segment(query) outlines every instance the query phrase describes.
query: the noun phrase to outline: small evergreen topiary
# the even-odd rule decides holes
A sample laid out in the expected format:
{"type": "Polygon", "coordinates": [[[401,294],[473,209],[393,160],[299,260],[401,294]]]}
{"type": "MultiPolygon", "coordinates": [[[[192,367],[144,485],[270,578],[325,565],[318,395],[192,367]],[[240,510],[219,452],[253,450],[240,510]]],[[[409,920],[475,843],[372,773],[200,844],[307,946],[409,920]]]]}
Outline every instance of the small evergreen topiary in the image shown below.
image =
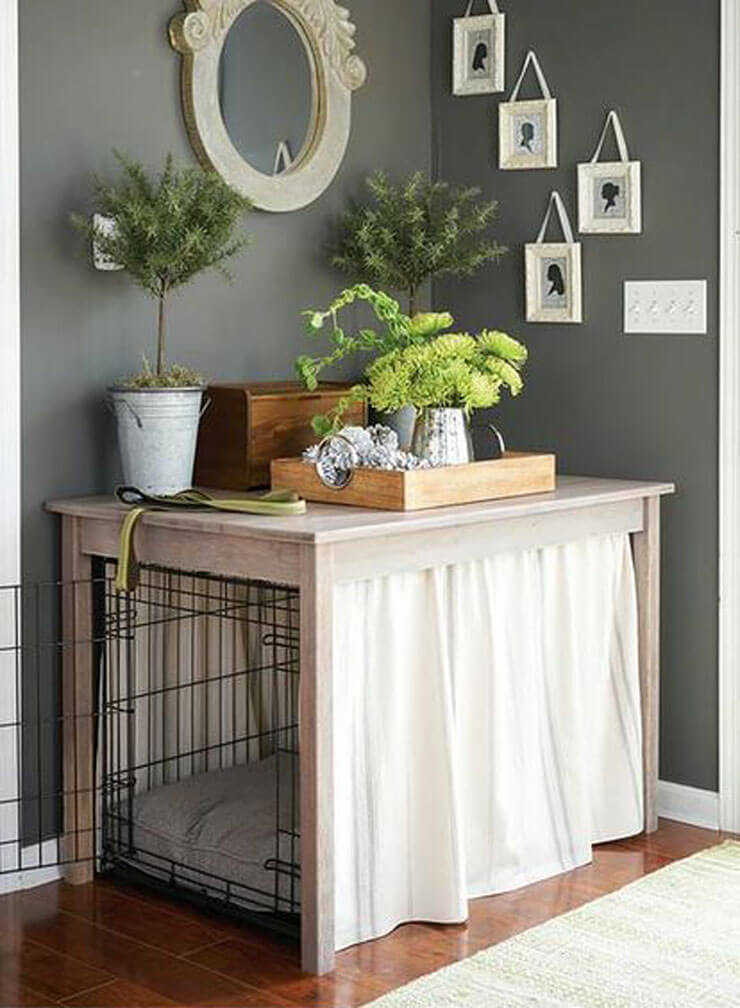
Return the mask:
{"type": "Polygon", "coordinates": [[[72,215],[73,224],[103,254],[124,268],[136,283],[157,299],[159,308],[155,369],[151,369],[146,361],[142,372],[126,382],[133,387],[179,387],[203,381],[197,373],[177,366],[167,367],[165,359],[166,308],[169,295],[205,270],[216,269],[228,280],[232,278],[224,264],[245,246],[246,238],[234,238],[234,230],[242,213],[251,208],[250,201],[233,190],[214,172],[206,172],[196,167],[176,168],[172,156],[168,155],[163,169],[157,177],[151,177],[141,164],[115,151],[123,170],[123,179],[116,185],[108,185],[98,178],[94,180],[94,211],[116,222],[111,232],[105,232],[87,217],[72,215]]]}
{"type": "Polygon", "coordinates": [[[439,275],[470,276],[489,262],[495,262],[508,250],[484,234],[496,217],[497,201],[480,201],[480,189],[468,187],[454,187],[443,181],[429,182],[419,171],[399,186],[394,186],[381,171],[366,180],[372,200],[352,206],[342,217],[332,263],[354,279],[379,287],[404,292],[408,300],[408,315],[414,315],[419,287],[428,279],[439,275]]]}

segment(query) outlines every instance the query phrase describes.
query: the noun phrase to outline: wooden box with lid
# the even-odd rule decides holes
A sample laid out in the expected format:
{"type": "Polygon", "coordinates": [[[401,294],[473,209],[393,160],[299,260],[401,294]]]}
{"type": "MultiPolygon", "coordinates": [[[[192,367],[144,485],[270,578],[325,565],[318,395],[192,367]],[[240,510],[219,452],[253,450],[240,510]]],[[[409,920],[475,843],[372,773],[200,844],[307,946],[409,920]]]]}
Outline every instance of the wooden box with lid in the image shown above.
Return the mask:
{"type": "MultiPolygon", "coordinates": [[[[211,401],[201,421],[196,455],[194,485],[215,489],[244,490],[270,485],[270,464],[273,459],[300,455],[303,450],[318,439],[310,426],[314,415],[328,413],[351,387],[347,384],[324,382],[314,391],[308,391],[300,382],[219,383],[209,386],[206,395],[211,401]]],[[[346,424],[366,425],[367,411],[364,404],[355,404],[345,413],[346,424]]]]}

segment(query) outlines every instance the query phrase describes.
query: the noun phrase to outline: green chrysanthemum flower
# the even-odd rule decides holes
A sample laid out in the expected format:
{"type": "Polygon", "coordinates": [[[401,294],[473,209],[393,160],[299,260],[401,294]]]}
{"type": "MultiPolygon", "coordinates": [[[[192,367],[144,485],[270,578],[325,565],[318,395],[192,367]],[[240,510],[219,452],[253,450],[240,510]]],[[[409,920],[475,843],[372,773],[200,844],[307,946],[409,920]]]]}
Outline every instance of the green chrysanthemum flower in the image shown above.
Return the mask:
{"type": "Polygon", "coordinates": [[[491,375],[478,371],[471,373],[469,395],[469,408],[486,408],[497,404],[500,400],[500,383],[491,375]]]}
{"type": "Polygon", "coordinates": [[[451,327],[454,321],[452,315],[446,312],[442,313],[430,312],[425,313],[417,313],[411,320],[410,332],[413,339],[427,339],[445,331],[451,327]]]}
{"type": "Polygon", "coordinates": [[[516,396],[522,391],[523,385],[523,379],[518,370],[507,361],[498,358],[488,357],[485,362],[486,369],[493,375],[497,376],[501,383],[507,386],[512,396],[516,396]]]}
{"type": "Polygon", "coordinates": [[[509,361],[520,365],[526,362],[528,355],[527,348],[521,343],[504,332],[493,330],[483,330],[478,337],[478,343],[481,350],[486,353],[490,353],[509,361]]]}
{"type": "Polygon", "coordinates": [[[467,359],[473,356],[476,350],[476,342],[474,338],[465,333],[449,333],[436,337],[430,345],[433,355],[440,358],[457,356],[462,359],[467,359]]]}

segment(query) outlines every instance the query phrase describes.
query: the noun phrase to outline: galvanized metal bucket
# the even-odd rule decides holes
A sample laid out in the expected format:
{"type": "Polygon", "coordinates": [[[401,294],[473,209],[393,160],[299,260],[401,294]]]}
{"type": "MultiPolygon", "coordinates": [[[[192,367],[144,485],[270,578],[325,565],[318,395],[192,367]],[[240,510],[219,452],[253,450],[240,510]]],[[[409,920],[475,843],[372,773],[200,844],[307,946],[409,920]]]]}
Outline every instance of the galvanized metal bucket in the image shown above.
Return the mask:
{"type": "Polygon", "coordinates": [[[198,427],[202,412],[203,387],[132,389],[120,387],[109,388],[110,404],[117,421],[118,439],[125,485],[134,486],[148,494],[169,495],[191,487],[193,474],[198,427]]]}

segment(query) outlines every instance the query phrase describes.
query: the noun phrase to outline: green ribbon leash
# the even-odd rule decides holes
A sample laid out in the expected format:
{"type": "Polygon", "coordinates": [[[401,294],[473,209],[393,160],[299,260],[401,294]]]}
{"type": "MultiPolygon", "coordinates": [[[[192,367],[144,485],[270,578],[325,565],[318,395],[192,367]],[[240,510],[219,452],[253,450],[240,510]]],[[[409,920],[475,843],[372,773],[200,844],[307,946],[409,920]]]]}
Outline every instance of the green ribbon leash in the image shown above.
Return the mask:
{"type": "Polygon", "coordinates": [[[160,496],[146,494],[133,487],[120,487],[115,494],[121,502],[132,506],[123,521],[120,534],[119,556],[114,587],[117,592],[131,591],[136,587],[138,570],[133,544],[134,532],[139,521],[148,511],[185,510],[213,510],[225,512],[281,517],[306,514],[306,501],[293,491],[272,491],[260,496],[230,499],[215,498],[201,491],[193,489],[181,492],[171,496],[160,496]]]}

